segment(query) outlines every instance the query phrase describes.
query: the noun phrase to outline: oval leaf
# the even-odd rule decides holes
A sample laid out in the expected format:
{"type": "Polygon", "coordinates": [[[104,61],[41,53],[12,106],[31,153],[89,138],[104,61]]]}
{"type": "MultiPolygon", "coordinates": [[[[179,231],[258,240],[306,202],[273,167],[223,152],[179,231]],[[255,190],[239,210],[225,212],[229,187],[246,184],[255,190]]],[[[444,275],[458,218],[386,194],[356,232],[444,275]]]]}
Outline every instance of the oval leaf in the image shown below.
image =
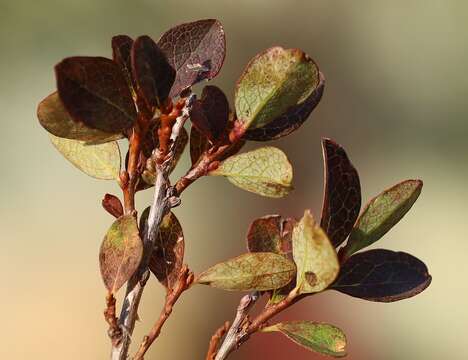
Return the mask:
{"type": "Polygon", "coordinates": [[[264,196],[276,198],[282,197],[288,194],[292,188],[291,184],[292,180],[292,167],[284,153],[279,149],[272,147],[265,147],[230,157],[221,163],[217,169],[208,173],[210,175],[227,177],[230,182],[243,189],[264,196]]]}
{"type": "Polygon", "coordinates": [[[335,249],[325,233],[315,222],[308,209],[299,223],[294,228],[292,237],[293,251],[293,255],[297,268],[297,277],[296,282],[301,294],[308,293],[313,293],[325,290],[335,279],[339,271],[339,263],[335,249]]]}
{"type": "Polygon", "coordinates": [[[322,213],[321,226],[328,235],[334,246],[337,247],[345,241],[352,229],[359,214],[361,203],[361,190],[359,177],[358,173],[350,161],[344,149],[339,145],[330,139],[322,139],[324,162],[325,178],[323,208],[322,213]]]}
{"type": "Polygon", "coordinates": [[[139,232],[135,218],[131,215],[124,215],[115,221],[109,229],[101,246],[99,259],[102,278],[107,289],[114,294],[121,288],[124,283],[128,281],[138,268],[143,254],[143,245],[139,235],[139,232]]]}
{"type": "Polygon", "coordinates": [[[238,119],[243,122],[245,129],[261,128],[286,113],[290,108],[303,103],[318,86],[320,81],[318,68],[311,58],[299,49],[285,49],[281,47],[273,47],[254,57],[247,66],[237,84],[235,94],[235,107],[238,119]]]}
{"type": "Polygon", "coordinates": [[[110,214],[117,218],[118,218],[124,214],[123,206],[119,198],[111,194],[105,194],[105,195],[102,201],[102,205],[105,210],[110,214]]]}
{"type": "Polygon", "coordinates": [[[319,84],[312,92],[304,102],[291,107],[283,114],[262,127],[247,130],[243,137],[247,140],[260,141],[269,141],[281,138],[290,134],[299,128],[308,118],[320,101],[323,94],[325,83],[325,76],[319,71],[319,84]]]}
{"type": "Polygon", "coordinates": [[[343,264],[338,278],[331,288],[346,294],[356,297],[372,301],[381,302],[392,302],[408,298],[416,295],[428,287],[431,281],[431,277],[426,266],[423,262],[409,254],[402,252],[396,252],[380,249],[366,251],[353,255],[343,264]]]}
{"type": "Polygon", "coordinates": [[[199,275],[197,282],[201,284],[205,284],[213,287],[231,291],[249,291],[253,290],[264,291],[283,287],[289,283],[294,277],[296,268],[294,264],[283,256],[272,253],[248,253],[216,265],[199,275]]]}
{"type": "Polygon", "coordinates": [[[170,63],[176,71],[176,78],[170,93],[171,98],[179,95],[181,91],[205,79],[209,80],[215,77],[220,70],[224,61],[225,53],[225,38],[224,31],[220,22],[214,19],[207,19],[179,25],[172,28],[162,35],[158,43],[159,47],[164,51],[170,63]]]}
{"type": "Polygon", "coordinates": [[[62,60],[55,68],[58,93],[66,109],[75,121],[82,122],[89,127],[112,133],[122,132],[134,124],[136,117],[136,110],[128,84],[119,66],[111,60],[103,57],[73,57],[62,60]]]}
{"type": "Polygon", "coordinates": [[[283,232],[286,221],[279,215],[269,215],[253,221],[249,228],[247,236],[247,247],[250,252],[271,252],[279,254],[284,254],[291,251],[290,237],[289,242],[283,238],[283,232]]]}
{"type": "Polygon", "coordinates": [[[148,108],[152,110],[162,102],[166,100],[168,96],[176,75],[174,68],[169,64],[165,54],[149,36],[140,36],[134,42],[131,53],[132,73],[137,85],[137,92],[145,101],[148,108]]]}
{"type": "Polygon", "coordinates": [[[37,111],[37,115],[40,123],[46,131],[54,135],[63,138],[79,140],[96,144],[99,143],[103,143],[123,138],[123,134],[113,134],[105,132],[85,126],[83,123],[74,121],[68,113],[62,103],[57,92],[54,92],[40,102],[37,111]]]}
{"type": "Polygon", "coordinates": [[[347,342],[345,334],[338,328],[332,325],[307,321],[296,321],[292,322],[279,323],[262,329],[262,332],[280,332],[297,344],[310,350],[326,355],[336,357],[341,357],[346,356],[346,346],[347,342]]]}
{"type": "Polygon", "coordinates": [[[343,256],[348,257],[354,253],[370,245],[378,240],[390,230],[393,226],[399,222],[410,209],[418,198],[421,192],[423,184],[422,180],[406,180],[386,190],[371,200],[364,209],[352,231],[346,246],[343,250],[343,256]]]}
{"type": "Polygon", "coordinates": [[[131,87],[133,84],[132,70],[131,63],[131,50],[134,42],[133,39],[126,35],[117,35],[112,38],[112,43],[113,59],[120,67],[122,71],[125,75],[128,83],[131,87]]]}
{"type": "Polygon", "coordinates": [[[118,143],[114,141],[98,145],[87,145],[82,142],[75,140],[61,138],[50,135],[51,142],[60,153],[76,167],[88,175],[98,179],[111,180],[119,178],[121,163],[121,158],[118,143]]]}

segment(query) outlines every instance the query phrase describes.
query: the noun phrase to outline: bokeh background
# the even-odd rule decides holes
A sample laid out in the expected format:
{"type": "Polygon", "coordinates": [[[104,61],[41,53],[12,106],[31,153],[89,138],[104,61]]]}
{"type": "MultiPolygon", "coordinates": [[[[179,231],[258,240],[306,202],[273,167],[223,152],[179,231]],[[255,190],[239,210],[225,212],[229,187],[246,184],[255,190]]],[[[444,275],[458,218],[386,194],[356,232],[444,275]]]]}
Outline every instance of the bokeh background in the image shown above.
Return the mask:
{"type": "MultiPolygon", "coordinates": [[[[99,207],[104,192],[119,193],[115,184],[86,177],[63,159],[50,144],[35,115],[37,103],[54,89],[53,66],[64,57],[75,55],[111,56],[110,37],[121,32],[134,36],[146,33],[156,38],[172,25],[201,18],[218,17],[226,27],[228,55],[223,70],[214,83],[225,89],[232,101],[233,85],[248,60],[258,52],[275,44],[302,48],[318,62],[327,79],[325,97],[308,122],[298,132],[274,144],[288,153],[295,169],[295,192],[283,200],[266,199],[237,189],[221,178],[204,178],[183,194],[183,206],[175,210],[183,225],[187,241],[186,260],[196,272],[244,251],[244,236],[251,219],[275,212],[298,217],[309,207],[319,217],[323,184],[320,136],[332,137],[345,147],[361,175],[364,201],[399,180],[419,177],[425,181],[422,195],[410,213],[376,246],[413,253],[428,264],[434,281],[424,293],[410,300],[389,304],[369,303],[330,291],[308,299],[284,314],[283,318],[328,321],[346,330],[349,342],[349,359],[409,360],[422,359],[466,359],[468,247],[467,235],[468,85],[468,2],[460,0],[403,0],[387,1],[365,0],[250,1],[62,0],[0,0],[0,102],[1,131],[0,220],[1,228],[0,251],[0,359],[74,360],[108,358],[109,346],[102,314],[105,292],[98,271],[98,247],[112,218],[99,207]]],[[[203,359],[211,333],[226,320],[232,318],[240,295],[199,286],[185,294],[147,359],[203,359]]],[[[320,359],[275,334],[256,335],[231,359],[320,359]]],[[[139,341],[160,311],[164,292],[154,280],[146,290],[135,337],[139,341]]],[[[150,202],[151,190],[137,196],[140,210],[150,202]]],[[[174,177],[181,175],[190,163],[185,155],[174,177]]]]}

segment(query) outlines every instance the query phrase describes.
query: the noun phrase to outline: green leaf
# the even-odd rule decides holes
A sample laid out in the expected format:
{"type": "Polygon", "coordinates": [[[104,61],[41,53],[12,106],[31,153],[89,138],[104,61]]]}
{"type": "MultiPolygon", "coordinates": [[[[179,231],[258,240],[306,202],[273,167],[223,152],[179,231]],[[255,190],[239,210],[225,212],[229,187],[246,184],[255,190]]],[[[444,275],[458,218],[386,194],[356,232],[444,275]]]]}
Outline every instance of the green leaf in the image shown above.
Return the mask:
{"type": "Polygon", "coordinates": [[[235,107],[238,119],[242,122],[247,129],[259,128],[269,123],[284,114],[292,107],[304,102],[320,83],[319,69],[311,58],[299,49],[285,49],[281,47],[273,47],[259,54],[250,61],[238,82],[235,93],[235,107]]]}
{"type": "Polygon", "coordinates": [[[138,268],[143,255],[143,245],[139,235],[139,232],[136,220],[133,215],[124,215],[116,220],[111,226],[108,231],[101,246],[99,258],[101,274],[106,287],[110,292],[114,294],[121,288],[124,283],[128,281],[138,268]]]}
{"type": "Polygon", "coordinates": [[[40,123],[46,131],[54,135],[62,138],[73,139],[95,144],[99,143],[103,143],[124,138],[122,133],[113,134],[96,129],[90,128],[84,125],[84,123],[74,121],[64,107],[56,91],[41,101],[37,110],[37,115],[40,123]]]}
{"type": "Polygon", "coordinates": [[[243,189],[257,194],[269,197],[278,198],[282,197],[288,194],[292,188],[291,184],[293,174],[292,167],[284,153],[279,149],[272,147],[264,147],[252,151],[233,156],[227,159],[215,170],[210,172],[209,175],[222,176],[227,177],[230,182],[243,189]]]}
{"type": "Polygon", "coordinates": [[[121,163],[121,158],[118,143],[115,141],[97,145],[87,145],[82,142],[75,140],[60,138],[50,134],[51,142],[60,153],[76,167],[88,175],[94,178],[108,180],[117,179],[119,175],[121,163]]]}
{"type": "Polygon", "coordinates": [[[205,284],[213,287],[231,291],[249,291],[253,290],[264,291],[283,287],[289,283],[295,276],[295,264],[283,256],[272,253],[248,253],[215,265],[198,276],[197,282],[201,284],[205,284]]]}
{"type": "Polygon", "coordinates": [[[384,191],[369,202],[358,219],[351,233],[347,244],[343,250],[344,259],[348,257],[354,253],[372,244],[378,240],[390,230],[394,225],[398,223],[414,204],[421,192],[423,184],[422,180],[407,180],[393,186],[389,189],[384,191]]]}
{"type": "Polygon", "coordinates": [[[341,357],[346,356],[346,346],[347,342],[345,334],[338,328],[332,325],[307,321],[296,321],[292,322],[279,323],[262,329],[262,332],[280,332],[297,344],[310,350],[326,355],[336,357],[341,357]]]}
{"type": "Polygon", "coordinates": [[[315,222],[309,211],[307,210],[300,222],[299,221],[293,230],[292,240],[293,246],[293,257],[297,267],[297,285],[301,294],[319,292],[325,290],[335,279],[339,272],[339,263],[335,249],[325,233],[315,222]]]}

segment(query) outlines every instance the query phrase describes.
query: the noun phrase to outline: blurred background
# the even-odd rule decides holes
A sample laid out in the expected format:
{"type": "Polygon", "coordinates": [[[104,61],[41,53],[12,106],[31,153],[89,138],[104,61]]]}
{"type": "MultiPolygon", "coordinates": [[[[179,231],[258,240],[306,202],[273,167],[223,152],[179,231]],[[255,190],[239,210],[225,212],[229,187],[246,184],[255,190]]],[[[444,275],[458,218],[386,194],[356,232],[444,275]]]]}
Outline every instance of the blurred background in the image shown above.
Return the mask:
{"type": "MultiPolygon", "coordinates": [[[[56,88],[53,66],[64,57],[76,55],[111,56],[110,39],[115,34],[150,35],[156,38],[173,25],[202,18],[219,18],[224,25],[227,37],[227,60],[215,83],[228,93],[232,104],[233,85],[250,57],[269,46],[301,47],[318,62],[327,79],[323,100],[301,130],[274,144],[288,153],[295,170],[295,192],[281,200],[266,199],[234,187],[222,178],[204,178],[183,194],[183,205],[175,210],[185,229],[187,261],[195,272],[245,251],[244,237],[251,219],[273,213],[299,217],[309,207],[319,218],[323,183],[320,137],[327,135],[343,145],[360,173],[364,201],[398,181],[409,178],[422,178],[425,185],[420,199],[401,223],[376,246],[410,252],[428,264],[434,283],[416,298],[389,304],[371,303],[330,291],[305,300],[286,313],[281,318],[318,320],[336,324],[348,334],[349,359],[409,360],[420,359],[466,359],[465,339],[468,316],[466,301],[468,294],[467,236],[468,84],[468,2],[459,0],[379,1],[372,0],[244,1],[69,0],[15,1],[0,0],[0,87],[1,133],[0,221],[2,232],[0,243],[1,306],[0,359],[108,359],[109,345],[103,315],[105,291],[98,270],[98,248],[112,219],[99,205],[105,192],[119,194],[119,188],[112,182],[93,180],[75,169],[51,145],[35,116],[37,103],[56,88]]],[[[225,320],[233,318],[240,294],[198,286],[185,294],[147,359],[203,359],[211,335],[225,320]]],[[[230,358],[235,359],[321,359],[276,334],[256,335],[230,358]]],[[[164,295],[162,288],[153,278],[145,292],[135,338],[138,343],[160,312],[164,295]]],[[[138,195],[139,209],[146,207],[152,195],[150,190],[138,195]]],[[[186,155],[173,176],[180,176],[190,164],[186,155]]]]}

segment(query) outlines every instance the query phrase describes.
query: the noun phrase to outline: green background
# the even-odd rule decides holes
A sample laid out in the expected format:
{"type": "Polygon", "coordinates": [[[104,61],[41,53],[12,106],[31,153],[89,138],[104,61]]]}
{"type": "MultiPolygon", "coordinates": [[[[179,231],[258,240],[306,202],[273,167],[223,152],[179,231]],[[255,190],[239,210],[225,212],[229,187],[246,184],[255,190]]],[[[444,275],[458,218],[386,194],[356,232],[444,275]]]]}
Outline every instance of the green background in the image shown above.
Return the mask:
{"type": "MultiPolygon", "coordinates": [[[[0,272],[2,279],[0,294],[0,359],[107,359],[109,346],[102,314],[105,292],[98,270],[98,249],[103,236],[113,219],[99,207],[104,192],[119,193],[115,184],[86,177],[64,160],[52,147],[34,115],[39,101],[55,89],[53,66],[64,57],[75,55],[110,55],[110,39],[114,34],[150,35],[156,38],[172,25],[201,18],[217,17],[224,24],[227,37],[227,60],[215,83],[224,89],[232,99],[234,83],[248,60],[258,52],[273,45],[302,48],[318,62],[327,79],[323,100],[306,124],[298,132],[274,144],[287,152],[295,168],[294,193],[282,200],[266,199],[237,189],[221,178],[204,178],[183,194],[183,205],[175,210],[185,230],[188,262],[197,273],[217,262],[245,251],[244,236],[251,219],[274,212],[299,217],[307,207],[320,216],[322,189],[321,135],[331,137],[344,146],[361,175],[364,201],[399,180],[420,177],[425,183],[421,197],[409,214],[375,246],[413,253],[428,264],[434,280],[428,290],[413,299],[391,304],[365,302],[332,291],[304,300],[281,318],[326,320],[342,328],[348,334],[350,359],[408,360],[419,359],[463,359],[468,311],[466,214],[467,184],[468,76],[465,68],[468,61],[468,2],[460,0],[381,1],[371,0],[245,1],[167,1],[143,0],[0,1],[0,107],[1,113],[0,174],[0,272]]],[[[147,359],[203,359],[211,333],[227,319],[231,319],[240,295],[200,286],[185,294],[147,359]]],[[[231,359],[315,359],[313,355],[275,334],[256,335],[231,359]]],[[[164,291],[154,280],[145,293],[135,338],[138,342],[160,312],[164,291]]],[[[151,190],[137,196],[140,210],[150,202],[151,190]]],[[[181,175],[189,163],[186,155],[174,176],[181,175]]]]}

